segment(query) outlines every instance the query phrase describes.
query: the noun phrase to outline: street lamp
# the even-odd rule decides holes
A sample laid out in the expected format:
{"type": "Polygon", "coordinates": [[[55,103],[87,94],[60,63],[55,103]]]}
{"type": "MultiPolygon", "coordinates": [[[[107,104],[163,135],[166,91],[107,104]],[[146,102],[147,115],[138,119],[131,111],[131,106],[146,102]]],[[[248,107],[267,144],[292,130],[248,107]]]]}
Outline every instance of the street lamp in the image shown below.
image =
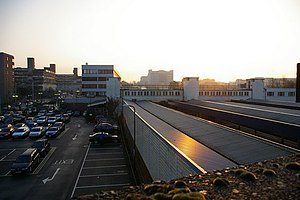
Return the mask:
{"type": "Polygon", "coordinates": [[[133,145],[133,158],[134,156],[133,161],[134,168],[135,170],[135,165],[136,151],[136,146],[135,142],[136,138],[136,128],[135,123],[136,119],[135,121],[136,115],[136,108],[132,105],[128,105],[129,107],[133,109],[134,113],[134,124],[133,122],[134,126],[134,130],[133,145]]]}
{"type": "Polygon", "coordinates": [[[40,95],[40,103],[42,103],[42,95],[43,93],[42,92],[38,92],[38,95],[40,95]]]}

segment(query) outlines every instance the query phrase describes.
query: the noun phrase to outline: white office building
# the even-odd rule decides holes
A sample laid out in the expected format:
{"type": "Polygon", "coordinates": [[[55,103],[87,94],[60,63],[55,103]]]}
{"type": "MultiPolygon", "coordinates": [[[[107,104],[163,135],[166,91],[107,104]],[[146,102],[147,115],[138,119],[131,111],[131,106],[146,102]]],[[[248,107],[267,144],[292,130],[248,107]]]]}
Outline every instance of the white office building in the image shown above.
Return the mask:
{"type": "Polygon", "coordinates": [[[120,96],[120,81],[121,79],[119,75],[115,69],[114,70],[114,65],[90,65],[87,63],[84,65],[82,65],[82,94],[90,97],[93,96],[99,96],[106,97],[119,98],[120,96]]]}
{"type": "Polygon", "coordinates": [[[147,76],[143,76],[141,77],[139,85],[169,85],[172,81],[173,83],[173,70],[167,71],[162,70],[154,71],[150,69],[147,76]]]}

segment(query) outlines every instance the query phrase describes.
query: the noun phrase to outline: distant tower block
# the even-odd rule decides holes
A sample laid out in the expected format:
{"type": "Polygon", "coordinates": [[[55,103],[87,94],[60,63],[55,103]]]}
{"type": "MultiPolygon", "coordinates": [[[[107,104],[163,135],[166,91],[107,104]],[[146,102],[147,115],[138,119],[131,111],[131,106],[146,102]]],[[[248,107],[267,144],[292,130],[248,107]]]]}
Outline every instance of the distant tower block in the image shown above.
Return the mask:
{"type": "Polygon", "coordinates": [[[78,74],[78,68],[76,66],[74,69],[73,67],[73,72],[74,76],[76,76],[77,78],[78,74]]]}
{"type": "Polygon", "coordinates": [[[56,70],[56,65],[54,64],[50,64],[50,71],[54,72],[55,74],[56,70]]]}
{"type": "Polygon", "coordinates": [[[296,85],[296,102],[299,103],[300,101],[300,63],[298,63],[297,66],[297,70],[296,85]]]}
{"type": "Polygon", "coordinates": [[[32,74],[34,69],[35,69],[35,61],[33,57],[28,57],[27,60],[27,67],[30,74],[32,74]]]}
{"type": "Polygon", "coordinates": [[[199,77],[186,77],[182,80],[184,92],[184,101],[188,101],[194,99],[198,99],[199,97],[199,77]]]}

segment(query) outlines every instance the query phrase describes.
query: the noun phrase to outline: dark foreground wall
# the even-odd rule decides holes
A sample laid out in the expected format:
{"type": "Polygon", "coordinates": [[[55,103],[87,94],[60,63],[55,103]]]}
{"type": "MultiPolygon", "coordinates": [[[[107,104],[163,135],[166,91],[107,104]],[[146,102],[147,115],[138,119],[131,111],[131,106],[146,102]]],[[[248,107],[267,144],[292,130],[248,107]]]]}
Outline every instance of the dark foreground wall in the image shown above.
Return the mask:
{"type": "Polygon", "coordinates": [[[298,63],[297,66],[297,70],[296,85],[296,101],[297,103],[300,102],[300,63],[298,63]]]}

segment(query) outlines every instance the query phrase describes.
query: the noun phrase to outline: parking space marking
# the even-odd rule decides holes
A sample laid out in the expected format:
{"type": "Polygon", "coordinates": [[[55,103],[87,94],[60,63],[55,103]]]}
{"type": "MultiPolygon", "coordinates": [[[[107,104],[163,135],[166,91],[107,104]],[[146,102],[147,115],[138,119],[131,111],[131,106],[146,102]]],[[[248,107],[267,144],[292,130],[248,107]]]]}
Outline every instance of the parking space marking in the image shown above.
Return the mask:
{"type": "Polygon", "coordinates": [[[86,186],[80,186],[75,188],[78,189],[82,189],[91,188],[95,188],[110,187],[118,187],[123,186],[127,186],[131,185],[128,183],[124,183],[126,184],[115,184],[101,185],[86,186]]]}
{"type": "Polygon", "coordinates": [[[65,128],[65,130],[56,138],[59,139],[71,128],[65,128]]]}
{"type": "Polygon", "coordinates": [[[106,155],[119,154],[123,154],[123,152],[114,152],[110,153],[90,153],[89,156],[98,155],[106,155]]]}
{"type": "Polygon", "coordinates": [[[85,163],[86,158],[88,154],[90,148],[90,144],[89,144],[87,149],[86,152],[86,153],[83,160],[82,165],[79,172],[76,180],[75,185],[72,192],[71,197],[72,199],[75,192],[79,179],[82,172],[83,167],[85,163]]]}
{"type": "Polygon", "coordinates": [[[80,178],[84,178],[95,177],[99,177],[114,176],[120,176],[124,175],[125,176],[129,174],[127,173],[115,173],[113,174],[107,174],[93,175],[86,175],[80,176],[80,178]]]}
{"type": "Polygon", "coordinates": [[[84,161],[88,161],[91,162],[96,161],[103,161],[116,160],[124,160],[124,158],[111,158],[107,159],[89,159],[84,161]]]}
{"type": "Polygon", "coordinates": [[[1,159],[0,161],[2,161],[11,154],[15,151],[17,150],[15,149],[13,149],[13,150],[1,159]]]}
{"type": "Polygon", "coordinates": [[[42,168],[46,163],[49,159],[56,149],[56,147],[51,147],[51,149],[47,155],[43,160],[38,166],[32,174],[38,174],[42,168]]]}
{"type": "Polygon", "coordinates": [[[105,166],[91,167],[85,167],[83,168],[84,170],[89,169],[100,169],[113,168],[126,167],[126,165],[115,165],[113,166],[105,166]]]}

